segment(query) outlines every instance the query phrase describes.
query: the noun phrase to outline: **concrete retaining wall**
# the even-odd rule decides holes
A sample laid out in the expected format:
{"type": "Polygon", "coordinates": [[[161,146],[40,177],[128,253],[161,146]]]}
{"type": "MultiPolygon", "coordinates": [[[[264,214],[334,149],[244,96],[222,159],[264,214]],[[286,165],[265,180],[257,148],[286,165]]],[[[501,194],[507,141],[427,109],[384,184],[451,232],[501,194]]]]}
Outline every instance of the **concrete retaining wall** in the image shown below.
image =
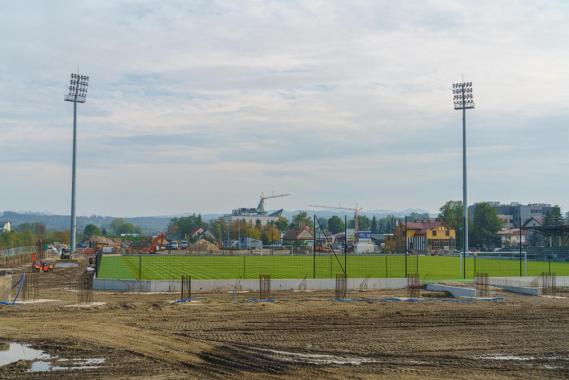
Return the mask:
{"type": "Polygon", "coordinates": [[[454,297],[476,297],[476,289],[472,288],[459,287],[455,286],[451,286],[439,284],[435,284],[431,283],[432,284],[427,284],[426,289],[430,291],[435,291],[446,292],[450,293],[454,297]]]}
{"type": "MultiPolygon", "coordinates": [[[[96,278],[94,281],[94,289],[108,291],[143,292],[180,292],[180,281],[158,280],[144,280],[140,281],[134,280],[126,280],[102,279],[96,278]]],[[[199,292],[226,292],[235,289],[239,291],[250,291],[255,292],[259,290],[259,280],[192,280],[192,291],[199,292]]],[[[270,282],[272,291],[295,290],[334,290],[336,285],[335,279],[288,279],[284,280],[280,279],[274,279],[270,282]]],[[[407,287],[407,278],[370,278],[366,279],[362,278],[355,278],[353,279],[348,279],[348,290],[355,290],[401,289],[407,287]]]]}

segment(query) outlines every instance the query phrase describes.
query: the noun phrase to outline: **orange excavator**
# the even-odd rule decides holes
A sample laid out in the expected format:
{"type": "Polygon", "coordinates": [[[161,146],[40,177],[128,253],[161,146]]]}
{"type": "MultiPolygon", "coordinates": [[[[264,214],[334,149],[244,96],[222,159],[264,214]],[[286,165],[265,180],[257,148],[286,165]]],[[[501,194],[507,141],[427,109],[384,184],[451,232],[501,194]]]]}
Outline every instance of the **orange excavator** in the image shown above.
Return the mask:
{"type": "Polygon", "coordinates": [[[161,245],[163,245],[166,237],[166,234],[163,232],[157,236],[153,238],[149,247],[144,249],[143,252],[146,253],[155,254],[158,250],[161,245]]]}

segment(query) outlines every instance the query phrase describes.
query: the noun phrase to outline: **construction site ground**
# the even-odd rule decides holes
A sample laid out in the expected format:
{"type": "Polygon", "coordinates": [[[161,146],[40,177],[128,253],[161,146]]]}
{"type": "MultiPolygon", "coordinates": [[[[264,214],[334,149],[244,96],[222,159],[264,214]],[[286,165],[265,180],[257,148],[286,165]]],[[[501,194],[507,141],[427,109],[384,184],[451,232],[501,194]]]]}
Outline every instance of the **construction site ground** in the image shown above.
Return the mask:
{"type": "Polygon", "coordinates": [[[23,360],[0,367],[0,378],[20,379],[29,378],[53,379],[124,378],[174,379],[199,378],[387,378],[419,379],[432,378],[472,379],[517,378],[569,378],[569,298],[521,296],[507,293],[498,293],[504,299],[498,302],[446,300],[434,297],[420,302],[385,301],[385,297],[407,296],[405,290],[377,292],[349,292],[350,301],[339,302],[334,299],[334,292],[291,292],[273,293],[273,302],[254,302],[258,294],[194,294],[192,303],[174,303],[178,294],[139,294],[94,292],[96,307],[66,307],[77,303],[77,294],[70,288],[82,268],[67,268],[40,275],[40,298],[56,301],[0,307],[0,341],[21,343],[48,353],[60,363],[77,358],[105,360],[102,365],[30,373],[32,362],[23,360]]]}

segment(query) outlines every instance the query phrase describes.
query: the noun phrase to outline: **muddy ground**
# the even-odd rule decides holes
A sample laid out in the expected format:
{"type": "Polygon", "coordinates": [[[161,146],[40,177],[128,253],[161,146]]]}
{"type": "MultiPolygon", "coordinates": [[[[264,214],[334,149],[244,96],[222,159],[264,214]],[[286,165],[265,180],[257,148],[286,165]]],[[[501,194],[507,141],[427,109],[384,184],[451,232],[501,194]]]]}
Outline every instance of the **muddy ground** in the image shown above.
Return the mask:
{"type": "Polygon", "coordinates": [[[82,358],[105,358],[104,365],[47,372],[27,372],[32,364],[23,360],[0,368],[0,378],[20,379],[27,378],[56,379],[125,378],[175,379],[198,378],[388,378],[419,379],[432,378],[473,379],[514,378],[569,378],[569,298],[526,297],[503,293],[503,302],[453,302],[437,299],[414,303],[380,301],[385,296],[405,296],[405,291],[351,293],[352,302],[336,302],[330,292],[274,293],[275,302],[251,302],[256,294],[239,294],[235,300],[230,294],[201,294],[190,304],[173,304],[176,294],[141,294],[95,293],[94,301],[106,304],[89,308],[66,307],[77,302],[77,294],[69,288],[78,269],[66,269],[47,274],[41,280],[40,298],[58,300],[54,302],[0,307],[0,341],[26,343],[62,360],[82,358]]]}

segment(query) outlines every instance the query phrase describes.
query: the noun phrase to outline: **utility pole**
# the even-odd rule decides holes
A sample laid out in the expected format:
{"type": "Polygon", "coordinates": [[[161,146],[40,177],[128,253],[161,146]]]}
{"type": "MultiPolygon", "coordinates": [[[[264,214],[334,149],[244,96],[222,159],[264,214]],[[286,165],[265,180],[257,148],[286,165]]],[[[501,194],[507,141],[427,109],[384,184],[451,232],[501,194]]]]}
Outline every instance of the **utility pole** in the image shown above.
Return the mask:
{"type": "Polygon", "coordinates": [[[65,101],[73,102],[73,142],[72,165],[72,183],[71,206],[70,237],[70,252],[73,253],[76,251],[77,239],[76,206],[76,167],[77,145],[77,103],[85,103],[86,100],[89,76],[71,73],[69,92],[64,98],[65,101]]]}
{"type": "Polygon", "coordinates": [[[465,265],[466,254],[469,250],[468,237],[468,214],[467,191],[467,172],[466,149],[466,109],[474,109],[474,104],[472,90],[472,82],[462,82],[453,84],[453,94],[454,110],[462,110],[462,127],[463,137],[462,141],[463,153],[463,252],[460,258],[460,271],[465,265]]]}

